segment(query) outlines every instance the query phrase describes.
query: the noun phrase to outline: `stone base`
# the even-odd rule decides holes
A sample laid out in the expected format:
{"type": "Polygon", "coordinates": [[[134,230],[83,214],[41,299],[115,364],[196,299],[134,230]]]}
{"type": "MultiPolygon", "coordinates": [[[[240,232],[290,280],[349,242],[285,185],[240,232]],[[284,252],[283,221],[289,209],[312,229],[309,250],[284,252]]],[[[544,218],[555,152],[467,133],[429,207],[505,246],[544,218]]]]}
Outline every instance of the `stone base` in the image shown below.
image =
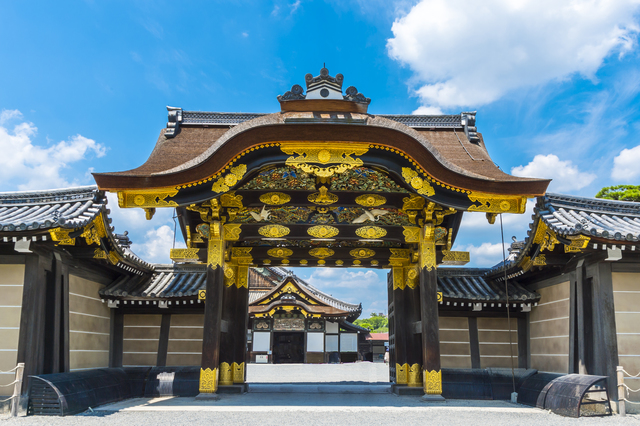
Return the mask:
{"type": "Polygon", "coordinates": [[[442,395],[438,395],[426,394],[422,396],[421,400],[424,402],[446,402],[446,400],[442,395]]]}
{"type": "Polygon", "coordinates": [[[422,387],[411,387],[404,385],[392,384],[392,392],[400,396],[407,395],[420,396],[424,394],[422,387]]]}
{"type": "Polygon", "coordinates": [[[216,401],[220,399],[220,396],[216,393],[199,393],[195,398],[196,400],[203,401],[216,401]]]}
{"type": "Polygon", "coordinates": [[[248,384],[245,383],[241,384],[237,384],[225,386],[219,386],[218,390],[217,392],[221,394],[242,394],[247,392],[247,385],[248,384]]]}

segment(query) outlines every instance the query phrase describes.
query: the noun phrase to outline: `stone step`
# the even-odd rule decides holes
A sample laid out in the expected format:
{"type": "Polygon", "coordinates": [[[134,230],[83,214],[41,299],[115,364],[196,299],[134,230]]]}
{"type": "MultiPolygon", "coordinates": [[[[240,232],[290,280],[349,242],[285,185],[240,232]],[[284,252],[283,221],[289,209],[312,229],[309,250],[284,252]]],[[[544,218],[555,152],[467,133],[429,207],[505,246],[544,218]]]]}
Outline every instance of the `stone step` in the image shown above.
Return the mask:
{"type": "Polygon", "coordinates": [[[305,393],[328,394],[378,394],[391,393],[391,384],[366,384],[360,385],[320,384],[256,384],[250,383],[248,386],[248,393],[305,393]]]}

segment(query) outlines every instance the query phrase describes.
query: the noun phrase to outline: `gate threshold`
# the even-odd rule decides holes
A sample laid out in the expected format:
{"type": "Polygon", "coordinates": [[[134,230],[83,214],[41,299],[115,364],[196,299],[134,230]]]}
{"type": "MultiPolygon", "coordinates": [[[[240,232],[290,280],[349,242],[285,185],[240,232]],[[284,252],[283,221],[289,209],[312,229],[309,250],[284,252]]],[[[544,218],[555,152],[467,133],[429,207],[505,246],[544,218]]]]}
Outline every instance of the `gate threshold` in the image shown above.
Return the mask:
{"type": "Polygon", "coordinates": [[[339,384],[317,383],[248,383],[248,393],[296,393],[319,394],[380,394],[391,393],[391,384],[387,383],[375,384],[376,383],[356,384],[339,384]]]}

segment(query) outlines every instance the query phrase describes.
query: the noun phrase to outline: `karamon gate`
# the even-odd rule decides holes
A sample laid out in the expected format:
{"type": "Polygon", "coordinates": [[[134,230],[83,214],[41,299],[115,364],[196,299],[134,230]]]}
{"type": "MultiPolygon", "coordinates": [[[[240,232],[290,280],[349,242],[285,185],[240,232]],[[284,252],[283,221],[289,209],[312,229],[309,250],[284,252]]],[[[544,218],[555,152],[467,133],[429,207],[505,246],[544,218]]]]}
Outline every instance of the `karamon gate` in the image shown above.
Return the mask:
{"type": "MultiPolygon", "coordinates": [[[[469,253],[451,251],[464,211],[484,212],[491,224],[500,213],[524,213],[527,198],[544,194],[550,181],[515,177],[505,174],[493,163],[475,126],[475,113],[436,116],[372,115],[367,113],[369,102],[353,85],[342,92],[343,75],[330,76],[325,67],[318,76],[306,75],[306,94],[299,84],[278,98],[282,111],[271,114],[208,113],[169,108],[169,120],[147,162],[131,171],[94,174],[100,189],[117,192],[120,207],[144,209],[150,220],[157,208],[176,208],[187,249],[172,249],[173,261],[207,263],[205,316],[200,381],[200,393],[215,393],[221,386],[245,382],[248,292],[247,279],[249,266],[365,267],[390,269],[389,296],[391,375],[396,384],[423,388],[426,394],[442,394],[438,310],[459,309],[438,303],[437,268],[441,265],[462,265],[469,261],[469,253]]],[[[310,319],[318,314],[301,310],[298,300],[304,296],[293,291],[285,298],[264,301],[266,318],[283,312],[294,313],[310,319]]]]}

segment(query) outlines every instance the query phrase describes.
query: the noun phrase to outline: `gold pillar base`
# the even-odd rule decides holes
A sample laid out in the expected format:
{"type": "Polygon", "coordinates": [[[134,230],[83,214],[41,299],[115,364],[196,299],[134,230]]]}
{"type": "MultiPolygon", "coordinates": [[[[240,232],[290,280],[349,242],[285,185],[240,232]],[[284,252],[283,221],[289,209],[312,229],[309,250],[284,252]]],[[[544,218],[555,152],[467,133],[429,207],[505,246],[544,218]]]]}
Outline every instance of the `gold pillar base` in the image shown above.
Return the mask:
{"type": "Polygon", "coordinates": [[[239,364],[234,362],[233,364],[232,362],[233,382],[235,384],[243,384],[244,382],[244,375],[245,363],[243,362],[239,364]]]}
{"type": "Polygon", "coordinates": [[[410,387],[420,387],[423,385],[422,376],[422,366],[418,363],[408,366],[407,385],[410,387]]]}
{"type": "Polygon", "coordinates": [[[233,373],[230,364],[225,362],[221,362],[219,366],[219,386],[228,386],[233,385],[233,373]]]}
{"type": "Polygon", "coordinates": [[[201,368],[199,384],[199,393],[216,393],[218,386],[218,369],[209,369],[211,368],[203,369],[201,368]]]}
{"type": "Polygon", "coordinates": [[[401,385],[406,385],[408,382],[408,364],[406,363],[401,365],[401,364],[396,363],[396,384],[401,385]]]}
{"type": "Polygon", "coordinates": [[[435,371],[436,370],[430,371],[424,370],[424,393],[428,395],[442,395],[442,381],[441,370],[435,371]]]}

